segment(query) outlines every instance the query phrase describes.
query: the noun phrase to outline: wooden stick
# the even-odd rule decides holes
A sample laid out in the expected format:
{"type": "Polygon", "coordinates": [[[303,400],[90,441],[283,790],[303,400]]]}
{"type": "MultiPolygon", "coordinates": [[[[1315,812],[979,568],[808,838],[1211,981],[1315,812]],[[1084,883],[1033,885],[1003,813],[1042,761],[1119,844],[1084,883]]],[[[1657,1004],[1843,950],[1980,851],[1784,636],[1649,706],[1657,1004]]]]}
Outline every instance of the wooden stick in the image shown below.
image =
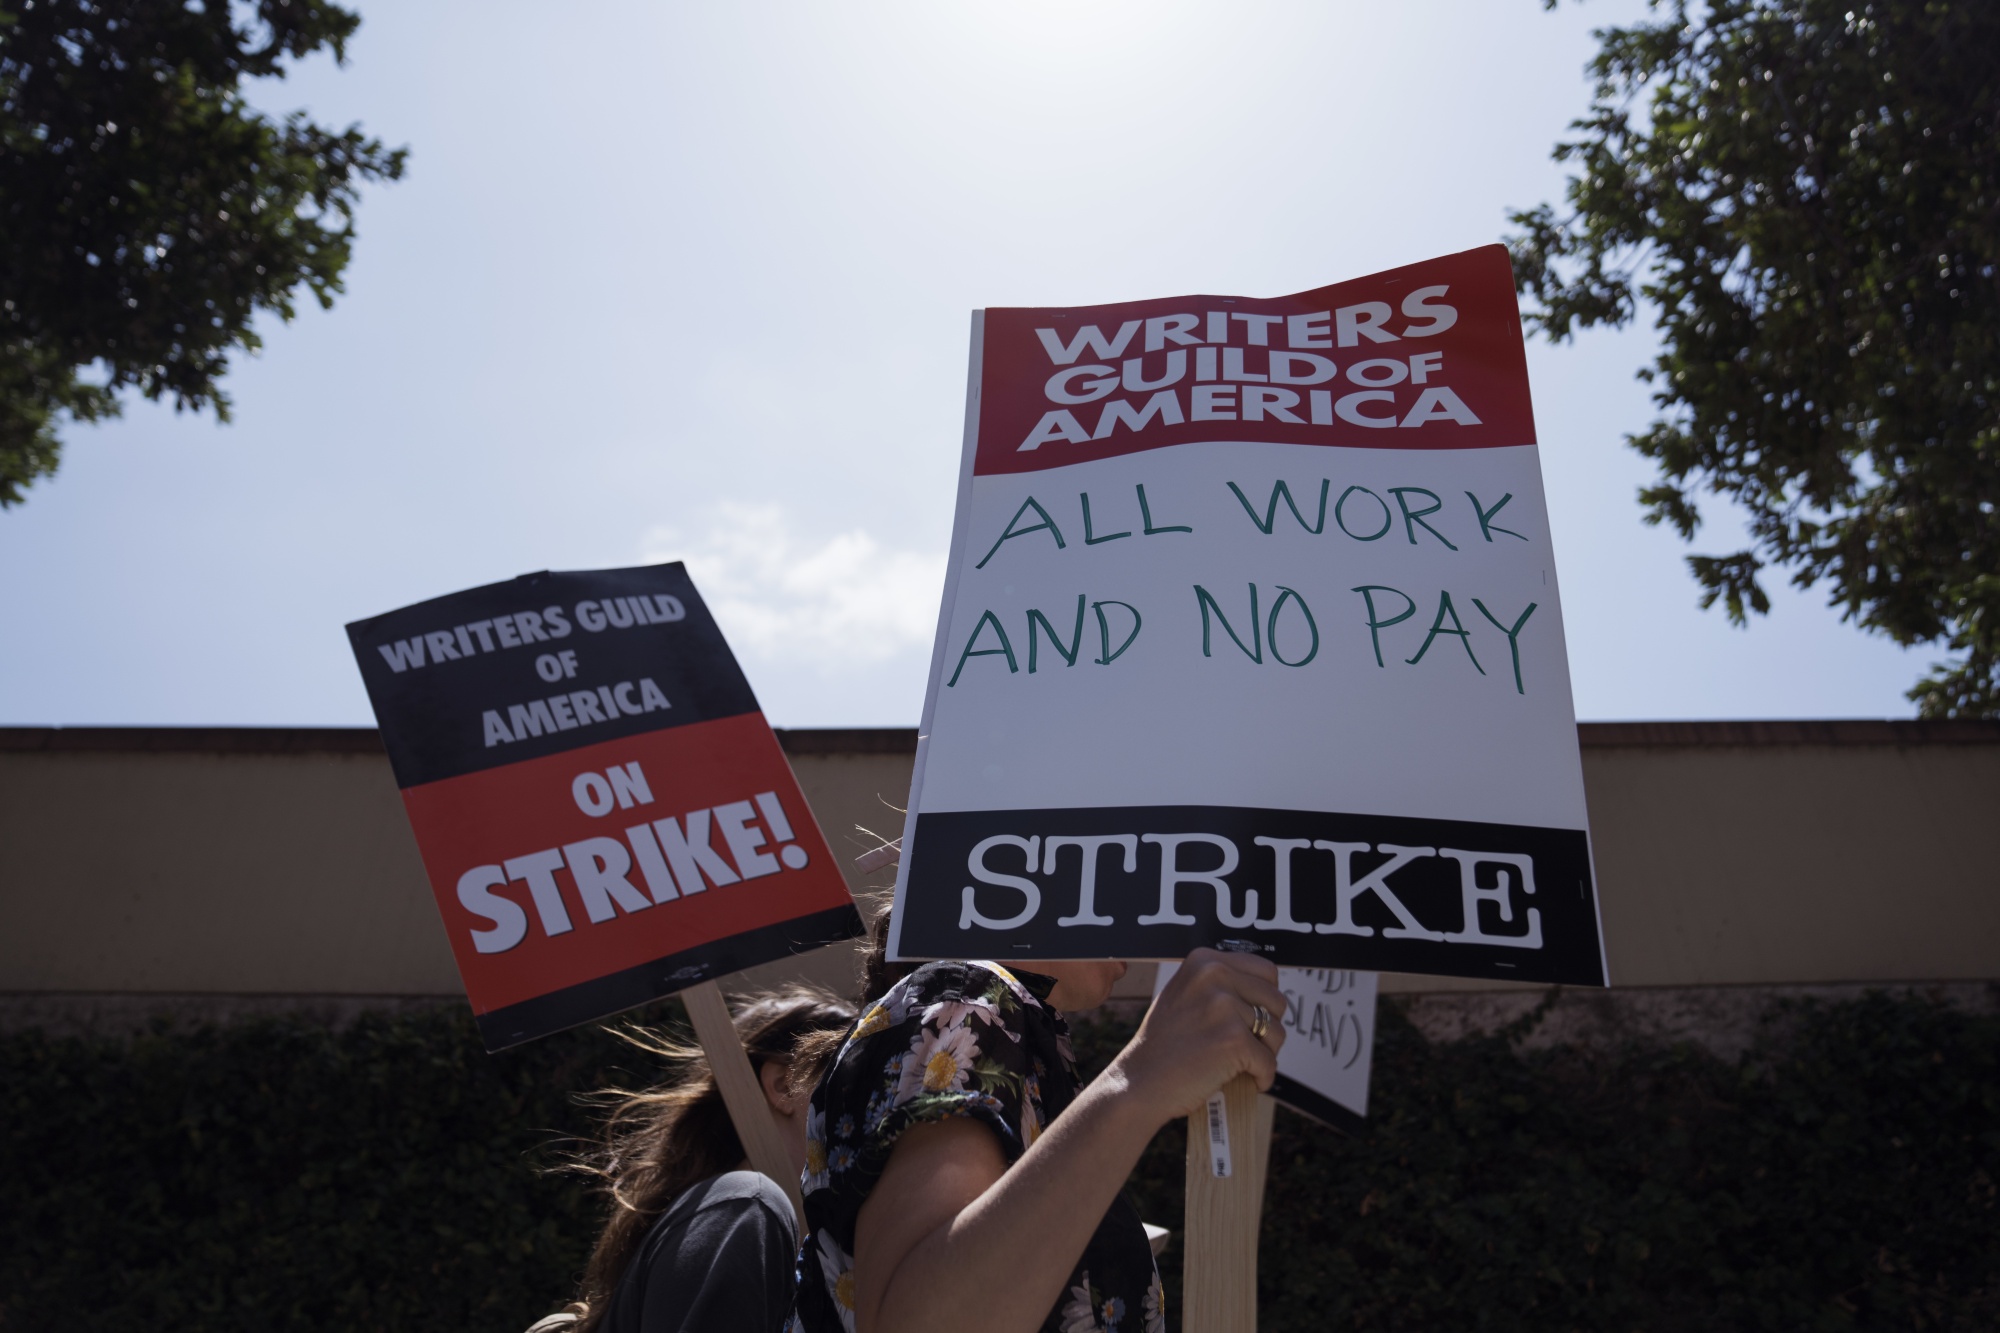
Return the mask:
{"type": "Polygon", "coordinates": [[[1257,1105],[1260,1099],[1253,1080],[1239,1075],[1222,1089],[1231,1167],[1228,1177],[1217,1177],[1206,1109],[1190,1118],[1186,1178],[1186,1221],[1182,1326],[1185,1333],[1255,1333],[1257,1312],[1256,1265],[1263,1181],[1268,1150],[1269,1112],[1257,1105]]]}
{"type": "Polygon", "coordinates": [[[1277,1103],[1269,1095],[1258,1095],[1255,1105],[1253,1132],[1252,1165],[1254,1172],[1255,1196],[1255,1217],[1261,1222],[1267,1182],[1272,1131],[1277,1103]]]}
{"type": "Polygon", "coordinates": [[[804,1223],[800,1183],[757,1075],[751,1065],[723,995],[714,981],[703,981],[679,993],[751,1166],[780,1184],[790,1200],[801,1231],[804,1223]]]}

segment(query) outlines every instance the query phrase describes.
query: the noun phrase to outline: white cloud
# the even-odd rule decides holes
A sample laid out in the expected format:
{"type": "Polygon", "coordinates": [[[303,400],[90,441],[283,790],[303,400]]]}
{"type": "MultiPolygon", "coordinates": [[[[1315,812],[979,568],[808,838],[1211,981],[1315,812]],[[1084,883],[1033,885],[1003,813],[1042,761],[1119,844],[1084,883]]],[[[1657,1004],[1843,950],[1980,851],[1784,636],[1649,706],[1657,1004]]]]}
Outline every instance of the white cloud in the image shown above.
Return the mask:
{"type": "Polygon", "coordinates": [[[681,559],[732,645],[762,657],[824,667],[874,664],[930,643],[935,631],[946,561],[944,553],[890,549],[860,528],[819,540],[801,537],[785,510],[778,505],[723,502],[706,529],[691,536],[671,527],[654,528],[642,542],[646,561],[681,559]]]}

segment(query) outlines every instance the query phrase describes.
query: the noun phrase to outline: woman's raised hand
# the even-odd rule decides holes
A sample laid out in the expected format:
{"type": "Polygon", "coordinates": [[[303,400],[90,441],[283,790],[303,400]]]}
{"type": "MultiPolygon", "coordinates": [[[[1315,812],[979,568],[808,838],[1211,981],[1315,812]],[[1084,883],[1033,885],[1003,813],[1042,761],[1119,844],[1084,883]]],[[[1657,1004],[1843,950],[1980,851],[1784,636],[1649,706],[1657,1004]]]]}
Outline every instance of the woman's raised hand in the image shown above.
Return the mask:
{"type": "Polygon", "coordinates": [[[1267,1091],[1276,1073],[1276,1053],[1284,1039],[1282,1019],[1287,1007],[1275,966],[1261,958],[1203,948],[1193,951],[1155,1000],[1138,1033],[1114,1062],[1132,1094],[1154,1106],[1161,1121],[1191,1113],[1235,1075],[1246,1074],[1267,1091]],[[1258,1009],[1264,1012],[1261,1036],[1258,1032],[1258,1009]]]}

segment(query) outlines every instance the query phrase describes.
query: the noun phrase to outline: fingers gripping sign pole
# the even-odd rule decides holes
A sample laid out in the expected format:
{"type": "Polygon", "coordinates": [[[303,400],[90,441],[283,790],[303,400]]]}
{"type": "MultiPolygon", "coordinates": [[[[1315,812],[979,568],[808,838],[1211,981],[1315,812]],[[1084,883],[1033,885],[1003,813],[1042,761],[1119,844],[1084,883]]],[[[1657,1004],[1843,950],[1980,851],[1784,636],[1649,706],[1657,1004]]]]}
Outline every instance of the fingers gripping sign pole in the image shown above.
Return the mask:
{"type": "Polygon", "coordinates": [[[803,1214],[800,1183],[756,1072],[752,1067],[721,991],[713,981],[706,981],[679,992],[698,1040],[704,1051],[726,1107],[752,1167],[782,1185],[802,1228],[803,1214]]]}
{"type": "Polygon", "coordinates": [[[1274,1103],[1260,1096],[1251,1078],[1239,1074],[1190,1119],[1186,1171],[1186,1236],[1183,1299],[1183,1328],[1189,1333],[1255,1333],[1257,1312],[1256,1269],[1259,1228],[1274,1103]]]}

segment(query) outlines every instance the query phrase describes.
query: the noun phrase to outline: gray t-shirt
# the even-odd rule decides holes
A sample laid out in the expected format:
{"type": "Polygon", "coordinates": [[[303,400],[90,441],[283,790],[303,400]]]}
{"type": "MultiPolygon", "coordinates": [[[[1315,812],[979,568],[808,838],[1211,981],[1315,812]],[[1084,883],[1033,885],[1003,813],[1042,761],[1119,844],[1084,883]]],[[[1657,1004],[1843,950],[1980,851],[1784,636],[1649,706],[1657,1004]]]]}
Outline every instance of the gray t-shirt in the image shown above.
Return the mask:
{"type": "Polygon", "coordinates": [[[763,1174],[748,1170],[723,1173],[688,1187],[652,1226],[615,1290],[604,1326],[606,1333],[780,1333],[792,1307],[796,1242],[792,1208],[782,1188],[763,1174]]]}

